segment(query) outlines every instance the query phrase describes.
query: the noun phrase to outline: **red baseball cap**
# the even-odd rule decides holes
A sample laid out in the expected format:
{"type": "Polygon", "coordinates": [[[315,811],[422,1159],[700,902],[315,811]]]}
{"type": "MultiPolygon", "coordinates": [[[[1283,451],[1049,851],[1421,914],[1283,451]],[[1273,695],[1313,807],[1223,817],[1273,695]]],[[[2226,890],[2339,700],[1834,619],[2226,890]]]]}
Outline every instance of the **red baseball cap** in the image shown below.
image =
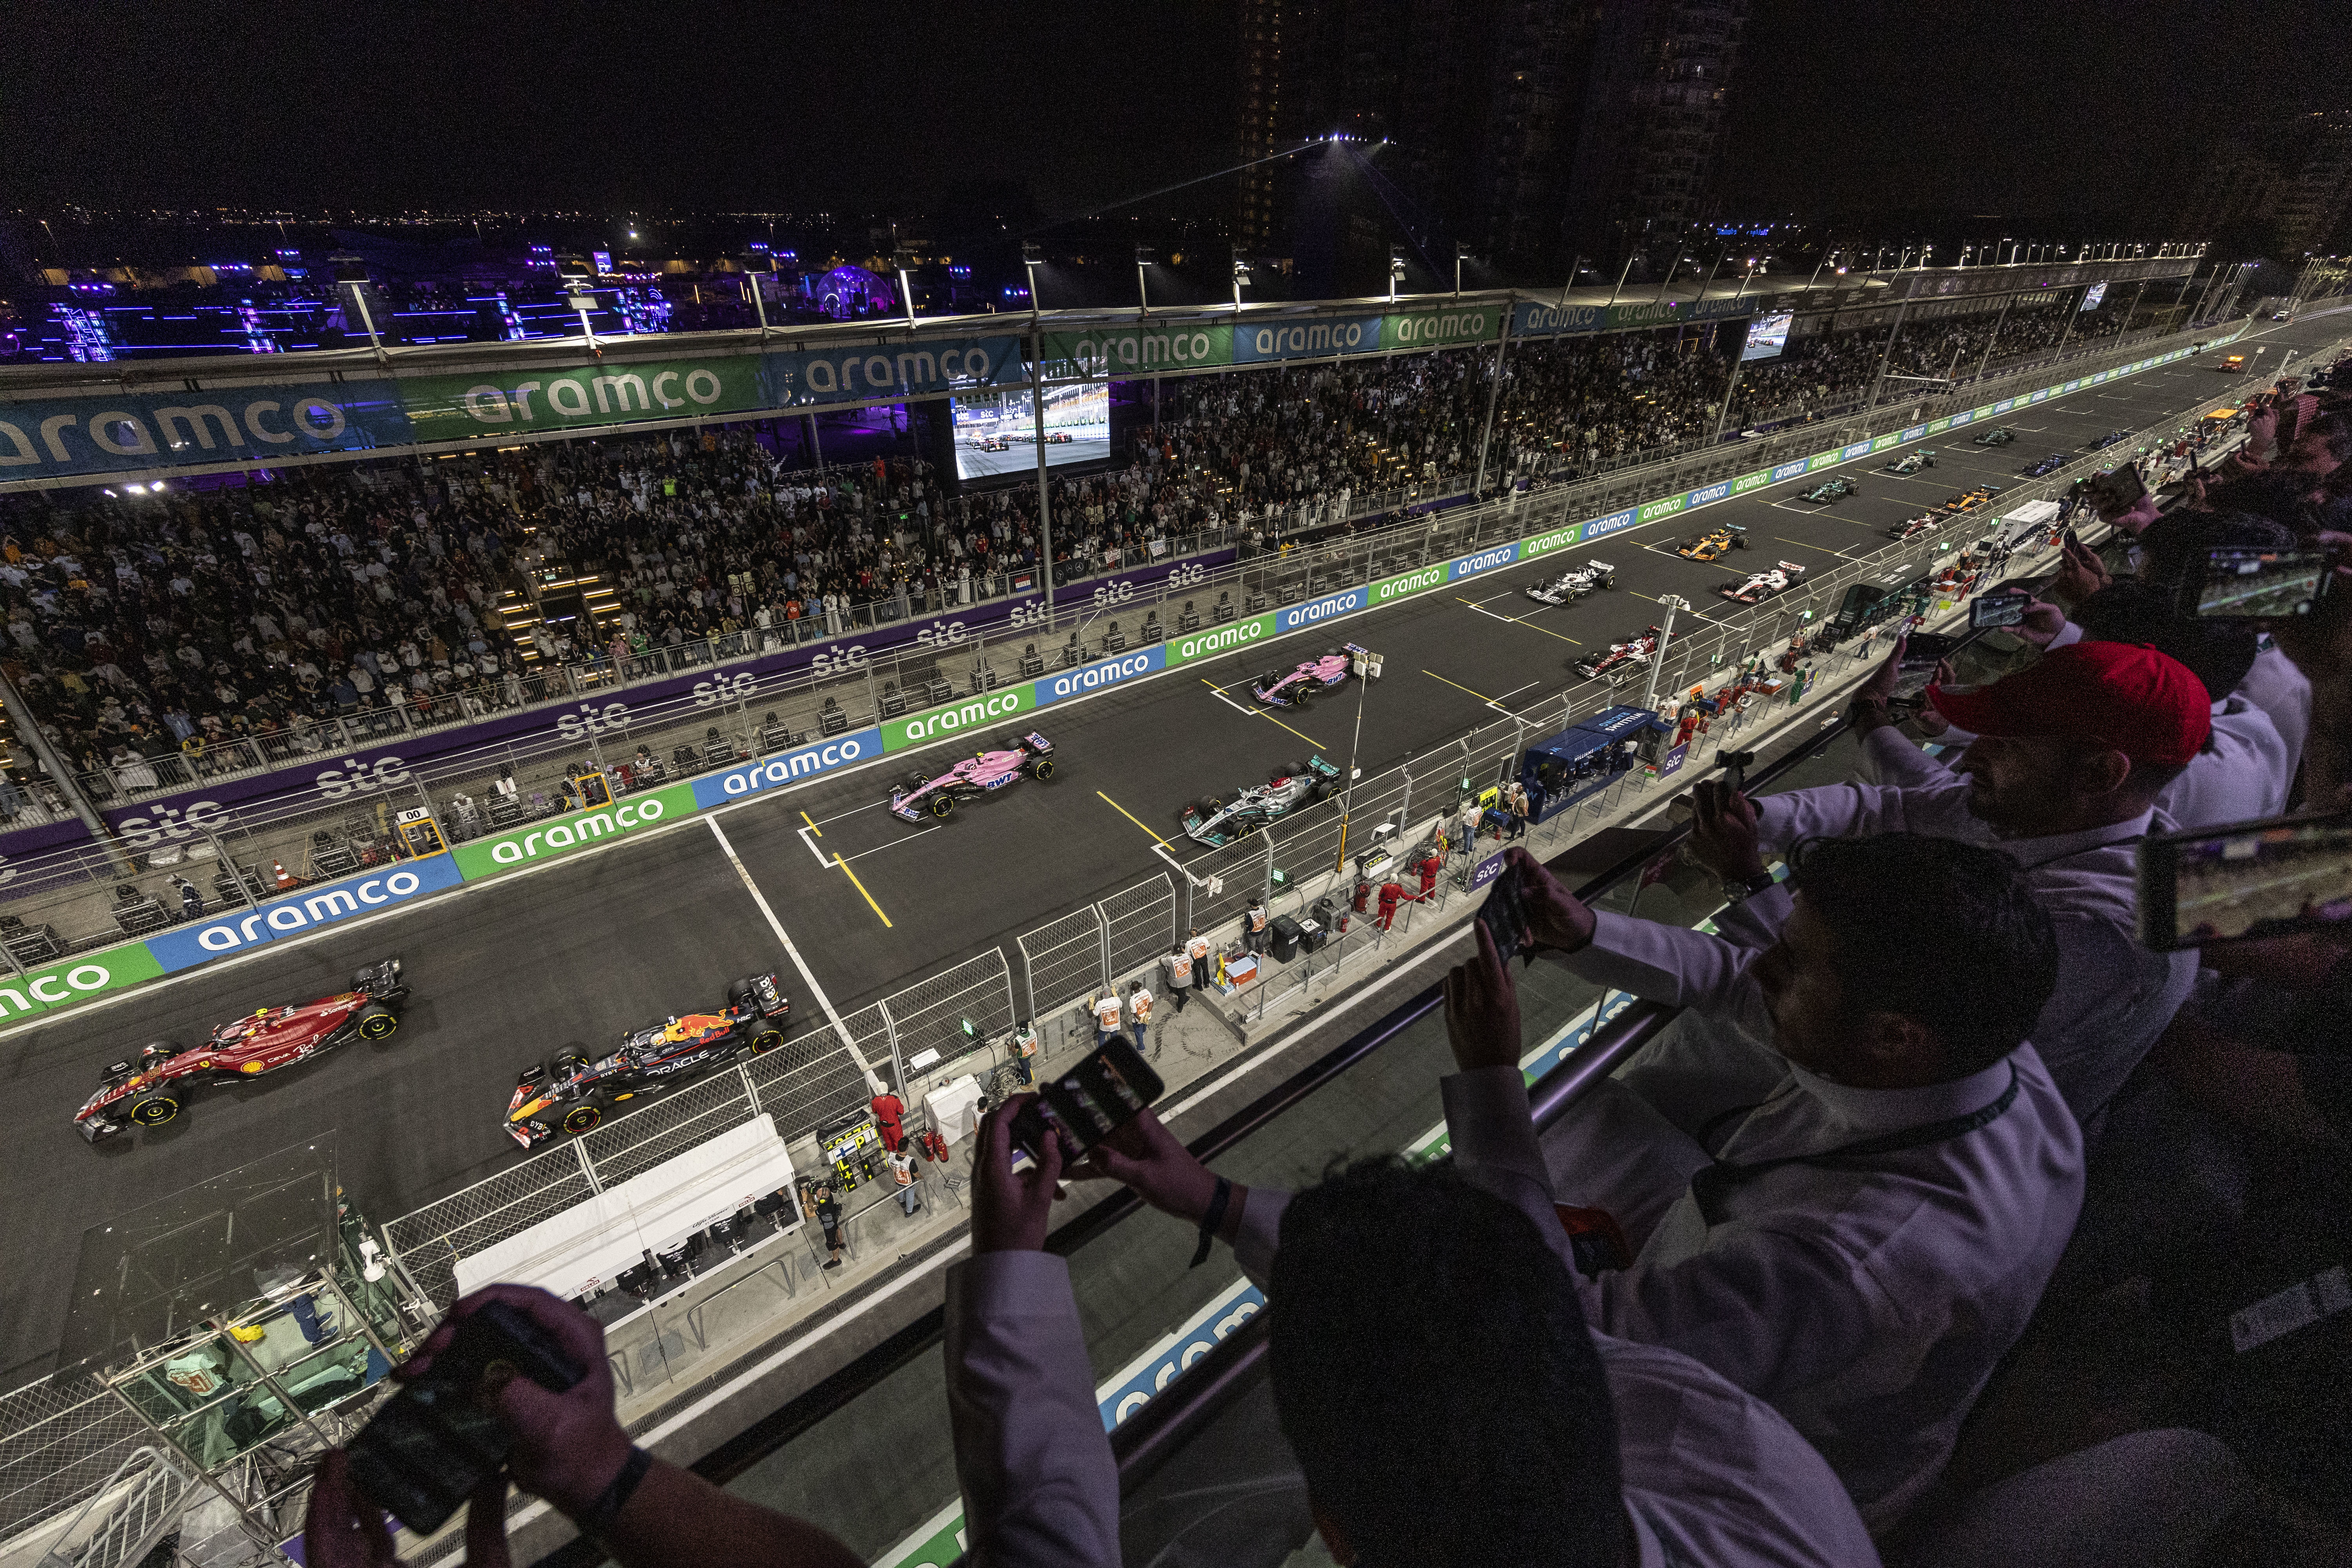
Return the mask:
{"type": "Polygon", "coordinates": [[[1986,736],[2081,738],[2119,751],[2137,763],[2185,766],[2201,749],[2211,732],[2210,698],[2202,683],[2186,666],[2149,646],[2087,640],[2053,650],[2027,668],[1980,688],[1929,686],[1926,696],[1936,710],[1958,728],[1986,736]]]}

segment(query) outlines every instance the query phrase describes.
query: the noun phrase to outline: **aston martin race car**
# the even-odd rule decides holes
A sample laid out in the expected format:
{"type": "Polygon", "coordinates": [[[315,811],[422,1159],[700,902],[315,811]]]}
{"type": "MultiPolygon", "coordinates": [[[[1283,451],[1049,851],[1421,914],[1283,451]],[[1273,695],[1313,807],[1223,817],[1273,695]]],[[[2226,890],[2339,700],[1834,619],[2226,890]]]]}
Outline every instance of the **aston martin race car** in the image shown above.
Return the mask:
{"type": "Polygon", "coordinates": [[[1677,548],[1676,553],[1685,558],[1704,562],[1712,561],[1730,549],[1747,547],[1746,530],[1743,526],[1727,524],[1693,536],[1677,548]]]}
{"type": "Polygon", "coordinates": [[[2053,453],[2031,465],[2022,471],[2027,478],[2041,478],[2063,467],[2072,459],[2064,453],[2053,453]]]}
{"type": "Polygon", "coordinates": [[[1265,784],[1248,786],[1229,796],[1208,795],[1186,807],[1180,819],[1187,836],[1203,845],[1220,846],[1254,833],[1292,812],[1315,805],[1338,791],[1342,782],[1340,769],[1313,754],[1304,762],[1276,772],[1265,784]]]}
{"type": "Polygon", "coordinates": [[[1907,475],[1917,471],[1923,468],[1933,468],[1936,462],[1936,454],[1931,450],[1915,449],[1888,461],[1885,466],[1886,470],[1898,475],[1907,475]]]}
{"type": "Polygon", "coordinates": [[[2085,443],[2078,449],[2083,452],[2095,452],[2128,438],[2133,434],[2130,430],[2118,429],[2110,431],[2085,443]]]}
{"type": "Polygon", "coordinates": [[[1803,579],[1806,568],[1800,564],[1781,560],[1773,569],[1754,574],[1740,584],[1726,584],[1718,590],[1721,595],[1743,604],[1758,604],[1786,590],[1803,579]]]}
{"type": "Polygon", "coordinates": [[[1850,479],[1841,476],[1829,479],[1802,495],[1801,499],[1814,504],[1833,504],[1836,500],[1858,492],[1858,486],[1850,479]]]}
{"type": "Polygon", "coordinates": [[[2006,427],[1995,426],[1979,433],[1973,438],[1974,444],[1984,447],[2009,445],[2014,438],[2013,433],[2006,427]]]}
{"type": "Polygon", "coordinates": [[[1936,529],[1939,520],[1931,513],[1913,517],[1891,526],[1887,531],[1888,537],[1898,542],[1906,541],[1936,529]]]}
{"type": "Polygon", "coordinates": [[[959,799],[975,799],[1026,776],[1044,782],[1054,776],[1053,744],[1037,732],[1003,739],[999,750],[981,752],[936,775],[914,772],[890,795],[890,812],[908,822],[919,822],[925,813],[942,821],[951,815],[959,799]]]}
{"type": "Polygon", "coordinates": [[[1573,667],[1585,679],[1607,677],[1613,683],[1645,667],[1655,651],[1659,634],[1658,628],[1654,626],[1647,628],[1643,636],[1584,656],[1576,660],[1573,667]]]}
{"type": "Polygon", "coordinates": [[[729,985],[726,1006],[715,1012],[685,1014],[624,1034],[614,1052],[598,1059],[570,1050],[525,1068],[509,1102],[506,1132],[526,1150],[561,1133],[583,1133],[597,1126],[615,1106],[680,1086],[740,1056],[768,1052],[782,1043],[791,1005],[776,973],[748,976],[729,985]]]}
{"type": "Polygon", "coordinates": [[[1613,586],[1613,566],[1592,560],[1583,567],[1569,569],[1556,577],[1530,584],[1525,591],[1528,597],[1540,604],[1554,605],[1570,604],[1596,589],[1608,589],[1613,586]]]}
{"type": "Polygon", "coordinates": [[[1351,677],[1353,656],[1365,654],[1367,650],[1352,643],[1345,643],[1339,648],[1302,662],[1288,671],[1266,671],[1252,687],[1253,695],[1259,702],[1270,705],[1306,707],[1318,692],[1339,686],[1351,677]]]}
{"type": "Polygon", "coordinates": [[[77,1130],[92,1144],[136,1125],[157,1128],[176,1119],[191,1091],[208,1085],[247,1080],[282,1068],[356,1038],[382,1041],[395,1033],[409,989],[401,980],[402,961],[395,955],[355,973],[348,991],[309,1003],[262,1007],[217,1026],[202,1045],[190,1048],[164,1040],[143,1046],[136,1058],[107,1066],[100,1087],[75,1115],[77,1130]]]}

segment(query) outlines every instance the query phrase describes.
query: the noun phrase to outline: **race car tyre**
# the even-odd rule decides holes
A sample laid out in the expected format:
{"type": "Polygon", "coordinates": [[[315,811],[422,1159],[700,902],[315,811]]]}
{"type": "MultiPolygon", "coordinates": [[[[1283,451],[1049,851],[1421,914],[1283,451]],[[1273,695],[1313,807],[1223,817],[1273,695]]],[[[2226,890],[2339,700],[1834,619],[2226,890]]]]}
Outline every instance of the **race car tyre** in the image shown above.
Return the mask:
{"type": "Polygon", "coordinates": [[[935,819],[945,820],[950,816],[954,809],[955,802],[953,796],[943,791],[933,795],[927,804],[929,813],[935,819]]]}
{"type": "Polygon", "coordinates": [[[1332,786],[1330,783],[1318,777],[1310,787],[1308,794],[1308,805],[1319,804],[1330,797],[1332,786]]]}
{"type": "Polygon", "coordinates": [[[351,983],[351,989],[354,991],[363,990],[376,980],[376,971],[373,969],[366,969],[353,973],[351,983]]]}
{"type": "Polygon", "coordinates": [[[741,1007],[751,994],[752,988],[750,982],[740,980],[728,985],[726,995],[729,1006],[733,1008],[741,1007]]]}
{"type": "Polygon", "coordinates": [[[150,1127],[161,1126],[175,1119],[181,1109],[180,1101],[173,1096],[164,1093],[155,1093],[142,1097],[131,1106],[130,1113],[132,1120],[141,1125],[150,1127]]]}
{"type": "Polygon", "coordinates": [[[912,794],[919,790],[929,782],[929,775],[917,771],[908,774],[903,787],[906,794],[912,794]]]}
{"type": "Polygon", "coordinates": [[[566,1111],[560,1123],[563,1131],[573,1134],[584,1133],[598,1126],[604,1119],[603,1108],[593,1102],[584,1102],[573,1106],[566,1111]]]}
{"type": "Polygon", "coordinates": [[[1309,706],[1317,689],[1311,680],[1300,684],[1292,699],[1292,705],[1304,710],[1309,706]]]}
{"type": "Polygon", "coordinates": [[[783,1043],[784,1034],[780,1028],[769,1027],[761,1030],[753,1036],[750,1047],[754,1054],[763,1054],[775,1048],[783,1043]]]}
{"type": "Polygon", "coordinates": [[[1306,763],[1301,762],[1287,764],[1284,769],[1273,775],[1274,778],[1298,777],[1307,774],[1308,769],[1306,763]]]}
{"type": "Polygon", "coordinates": [[[1736,536],[1730,542],[1732,547],[1738,549],[1748,549],[1748,542],[1744,536],[1736,536]]]}
{"type": "Polygon", "coordinates": [[[372,1040],[381,1040],[393,1035],[399,1028],[399,1018],[394,1011],[380,1003],[369,1003],[356,1014],[357,1030],[362,1037],[372,1040]]]}
{"type": "Polygon", "coordinates": [[[1055,775],[1055,768],[1054,761],[1049,757],[1039,757],[1031,763],[1029,771],[1032,777],[1039,782],[1050,781],[1055,775]]]}
{"type": "Polygon", "coordinates": [[[584,1054],[577,1052],[564,1052],[557,1055],[551,1064],[551,1075],[558,1079],[569,1079],[589,1064],[589,1059],[584,1054]]]}

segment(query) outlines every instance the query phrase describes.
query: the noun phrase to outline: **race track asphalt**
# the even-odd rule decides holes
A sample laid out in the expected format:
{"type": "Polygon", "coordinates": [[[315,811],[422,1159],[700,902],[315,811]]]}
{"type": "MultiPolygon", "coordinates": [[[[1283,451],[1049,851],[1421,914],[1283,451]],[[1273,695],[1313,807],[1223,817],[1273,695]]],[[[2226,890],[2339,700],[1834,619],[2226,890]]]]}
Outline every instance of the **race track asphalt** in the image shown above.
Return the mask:
{"type": "MultiPolygon", "coordinates": [[[[0,1389],[47,1371],[59,1341],[82,1231],[273,1150],[332,1132],[346,1194],[382,1222],[506,1167],[520,1156],[498,1123],[519,1068],[563,1045],[596,1046],[663,1014],[720,1002],[728,981],[761,969],[780,972],[802,1020],[823,1016],[714,835],[700,819],[236,961],[0,1036],[0,1058],[17,1126],[0,1154],[9,1203],[0,1213],[0,1254],[13,1262],[0,1305],[0,1389]],[[198,1097],[174,1125],[87,1148],[69,1123],[104,1065],[158,1037],[189,1041],[236,1013],[340,990],[354,967],[397,952],[416,995],[393,1041],[352,1046],[268,1080],[198,1097]]],[[[1155,836],[1188,855],[1176,816],[1188,799],[1260,780],[1312,750],[1344,763],[1358,702],[1349,686],[1303,713],[1254,711],[1245,682],[1345,637],[1378,649],[1387,670],[1366,701],[1359,762],[1368,776],[1476,725],[1569,685],[1573,658],[1657,619],[1656,595],[1675,591],[1712,616],[1719,584],[1786,558],[1821,569],[1884,546],[1887,526],[1979,481],[2016,486],[2022,468],[2105,431],[2197,411],[2231,383],[2193,359],[2016,413],[2014,445],[1985,450],[1967,437],[1937,443],[1937,467],[1906,478],[1854,464],[1861,492],[1826,508],[1800,503],[1801,479],[1612,537],[1598,545],[1421,595],[1315,637],[1305,635],[1028,717],[1057,744],[1060,776],[972,803],[944,824],[904,825],[883,808],[896,764],[752,799],[716,817],[824,993],[845,1014],[990,946],[1012,947],[1016,934],[1160,871],[1155,836]],[[1541,608],[1522,595],[1528,582],[1597,554],[1618,567],[1617,587],[1570,606],[1541,608]],[[1747,526],[1752,547],[1712,566],[1674,556],[1674,542],[1727,521],[1747,526]]],[[[2257,341],[2306,350],[2340,335],[2336,320],[2263,328],[2257,341]]]]}

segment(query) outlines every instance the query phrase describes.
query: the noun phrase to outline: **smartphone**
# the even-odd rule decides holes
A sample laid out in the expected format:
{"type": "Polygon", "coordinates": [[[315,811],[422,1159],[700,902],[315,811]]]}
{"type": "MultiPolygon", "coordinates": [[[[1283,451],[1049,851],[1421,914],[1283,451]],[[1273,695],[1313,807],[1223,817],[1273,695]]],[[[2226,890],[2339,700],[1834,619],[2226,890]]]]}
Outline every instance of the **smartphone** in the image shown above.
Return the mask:
{"type": "Polygon", "coordinates": [[[2352,920],[2352,811],[2316,816],[2284,818],[2149,837],[2137,847],[2137,908],[2140,942],[2149,948],[2165,951],[2241,938],[2259,938],[2307,930],[2345,930],[2352,920]]]}
{"type": "Polygon", "coordinates": [[[420,1536],[436,1531],[480,1484],[503,1465],[511,1438],[498,1422],[488,1402],[490,1373],[520,1373],[555,1393],[569,1390],[586,1374],[529,1314],[503,1301],[489,1301],[458,1321],[451,1343],[434,1357],[425,1375],[405,1384],[382,1405],[347,1447],[352,1479],[362,1493],[420,1536]]]}
{"type": "Polygon", "coordinates": [[[1516,863],[1507,863],[1487,890],[1486,897],[1475,917],[1486,930],[1504,967],[1525,946],[1529,933],[1525,910],[1521,871],[1516,863]]]}
{"type": "Polygon", "coordinates": [[[2310,614],[2326,595],[2334,575],[2332,552],[2324,549],[2273,549],[2222,547],[2210,550],[2194,588],[2195,601],[2189,612],[2198,617],[2233,620],[2284,619],[2310,614]]]}
{"type": "Polygon", "coordinates": [[[1737,793],[1744,790],[1746,768],[1755,762],[1758,754],[1754,750],[1742,751],[1718,750],[1717,763],[1724,771],[1724,782],[1730,791],[1737,793]]]}
{"type": "Polygon", "coordinates": [[[2139,504],[2147,494],[2146,486],[2137,468],[2127,464],[2115,469],[2089,476],[2084,481],[2086,494],[2097,514],[2104,518],[2122,515],[2139,504]]]}
{"type": "Polygon", "coordinates": [[[2002,590],[1979,595],[1969,601],[1969,626],[1973,632],[2021,625],[2032,601],[2031,595],[2012,590],[2002,590]]]}
{"type": "Polygon", "coordinates": [[[1890,702],[1917,706],[1927,685],[1931,683],[1938,665],[1957,654],[1981,634],[1976,630],[1960,637],[1914,631],[1906,637],[1901,661],[1897,668],[1897,688],[1890,702]]]}
{"type": "Polygon", "coordinates": [[[1038,1096],[1016,1114],[1012,1131],[1015,1144],[1035,1160],[1049,1136],[1059,1140],[1066,1168],[1164,1094],[1164,1083],[1127,1037],[1116,1035],[1063,1075],[1038,1084],[1038,1096]]]}

